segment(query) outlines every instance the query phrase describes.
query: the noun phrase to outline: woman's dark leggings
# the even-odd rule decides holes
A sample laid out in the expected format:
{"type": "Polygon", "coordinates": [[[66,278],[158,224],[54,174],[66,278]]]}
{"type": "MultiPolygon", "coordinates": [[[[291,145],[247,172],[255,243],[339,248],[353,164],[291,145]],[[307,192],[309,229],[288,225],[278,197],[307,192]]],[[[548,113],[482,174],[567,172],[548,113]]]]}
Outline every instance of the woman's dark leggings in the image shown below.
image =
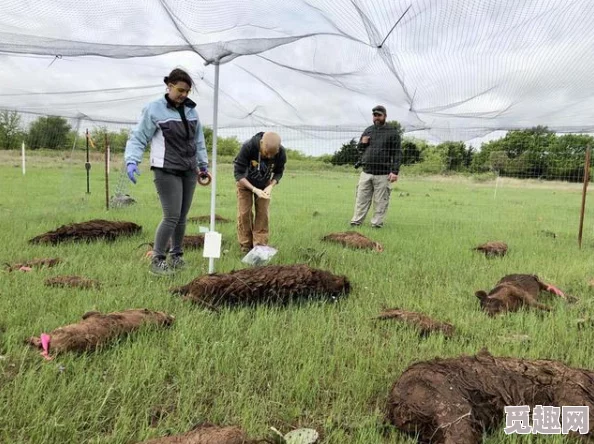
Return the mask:
{"type": "Polygon", "coordinates": [[[182,172],[174,172],[157,168],[153,168],[154,176],[154,181],[160,200],[163,212],[163,218],[156,232],[153,250],[153,257],[165,258],[168,251],[169,243],[171,240],[171,254],[176,255],[183,254],[182,244],[186,227],[186,220],[192,201],[197,182],[197,173],[193,170],[182,172]]]}

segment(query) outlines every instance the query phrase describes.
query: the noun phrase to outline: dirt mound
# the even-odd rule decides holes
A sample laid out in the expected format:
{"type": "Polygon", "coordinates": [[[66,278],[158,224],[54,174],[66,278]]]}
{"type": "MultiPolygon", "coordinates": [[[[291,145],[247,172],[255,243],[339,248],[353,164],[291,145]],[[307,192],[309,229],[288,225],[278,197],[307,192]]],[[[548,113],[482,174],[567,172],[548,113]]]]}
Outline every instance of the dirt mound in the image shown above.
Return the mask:
{"type": "Polygon", "coordinates": [[[130,309],[124,311],[105,314],[98,312],[88,312],[83,315],[80,322],[55,329],[47,335],[43,334],[39,337],[32,337],[27,340],[28,344],[43,350],[43,355],[47,357],[49,353],[57,354],[69,351],[78,352],[91,351],[112,341],[119,337],[137,330],[142,326],[148,324],[159,326],[169,326],[174,322],[174,317],[163,312],[152,311],[147,309],[130,309]],[[46,340],[48,345],[44,346],[46,340]]]}
{"type": "Polygon", "coordinates": [[[35,244],[56,244],[67,241],[81,241],[88,242],[101,239],[111,241],[115,240],[119,236],[132,235],[141,231],[142,227],[132,222],[118,221],[111,221],[99,219],[95,219],[89,221],[64,225],[56,229],[30,239],[29,242],[35,244]]]}
{"type": "Polygon", "coordinates": [[[52,267],[56,265],[61,262],[61,258],[38,258],[20,263],[10,264],[4,264],[7,266],[6,270],[10,272],[18,270],[28,271],[33,268],[52,267]]]}
{"type": "Polygon", "coordinates": [[[538,276],[529,274],[511,274],[505,276],[497,282],[496,286],[488,293],[482,290],[476,291],[475,295],[480,301],[481,309],[485,311],[490,316],[494,316],[501,313],[518,311],[523,307],[531,307],[549,312],[552,308],[537,301],[540,291],[546,291],[562,298],[569,302],[574,302],[578,299],[571,296],[567,296],[555,286],[542,282],[538,276]]]}
{"type": "Polygon", "coordinates": [[[370,249],[379,252],[383,252],[383,247],[380,243],[373,241],[360,233],[355,231],[349,231],[347,232],[331,233],[322,237],[323,241],[333,242],[338,243],[344,246],[360,249],[370,249]]]}
{"type": "Polygon", "coordinates": [[[421,313],[403,310],[398,308],[384,308],[381,314],[376,318],[381,320],[390,319],[395,319],[409,324],[417,328],[421,336],[427,336],[433,332],[441,332],[447,337],[452,337],[455,330],[454,326],[448,323],[435,320],[421,313]]]}
{"type": "Polygon", "coordinates": [[[504,242],[495,241],[491,241],[480,245],[472,249],[474,251],[478,251],[484,253],[486,257],[504,257],[508,250],[508,245],[504,242]]]}
{"type": "Polygon", "coordinates": [[[90,279],[80,276],[75,276],[66,275],[45,279],[45,286],[58,287],[84,288],[86,289],[93,288],[99,289],[101,286],[100,282],[96,280],[90,279]]]}
{"type": "Polygon", "coordinates": [[[220,427],[213,425],[201,425],[186,433],[179,435],[153,439],[138,444],[248,444],[254,441],[248,441],[246,434],[240,428],[232,426],[220,427]]]}
{"type": "MultiPolygon", "coordinates": [[[[505,414],[504,406],[530,405],[531,412],[536,405],[559,406],[589,406],[589,421],[591,425],[594,420],[594,372],[586,369],[572,368],[558,361],[546,360],[532,360],[507,357],[494,357],[485,348],[477,355],[417,362],[408,367],[392,387],[389,397],[388,420],[402,431],[414,435],[419,434],[419,443],[458,444],[481,444],[483,432],[490,433],[501,426],[505,414]]],[[[588,436],[594,436],[592,428],[588,436]]]]}
{"type": "Polygon", "coordinates": [[[328,299],[333,300],[350,292],[350,283],[347,277],[333,274],[327,271],[313,268],[303,264],[296,265],[273,265],[244,269],[227,273],[216,273],[199,277],[184,286],[170,289],[173,294],[181,294],[184,298],[211,308],[224,305],[252,305],[258,303],[282,305],[296,300],[309,298],[328,299]]]}
{"type": "MultiPolygon", "coordinates": [[[[188,216],[187,221],[193,223],[210,223],[210,215],[203,215],[201,216],[197,216],[189,217],[188,216]]],[[[215,220],[216,222],[225,223],[229,223],[233,221],[229,219],[221,216],[217,214],[215,214],[215,220]]]]}

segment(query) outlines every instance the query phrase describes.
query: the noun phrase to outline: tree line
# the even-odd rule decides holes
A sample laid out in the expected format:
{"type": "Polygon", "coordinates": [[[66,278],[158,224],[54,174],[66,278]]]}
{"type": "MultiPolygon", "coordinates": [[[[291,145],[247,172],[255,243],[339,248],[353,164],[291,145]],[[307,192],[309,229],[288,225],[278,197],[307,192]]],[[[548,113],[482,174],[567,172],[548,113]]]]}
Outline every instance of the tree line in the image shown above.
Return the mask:
{"type": "MultiPolygon", "coordinates": [[[[78,135],[65,118],[54,116],[39,117],[30,124],[27,130],[23,129],[21,114],[14,111],[0,111],[0,150],[20,149],[22,142],[26,142],[26,148],[32,150],[44,149],[55,150],[67,150],[72,149],[78,136],[79,139],[76,145],[78,149],[85,148],[84,134],[80,133],[78,135]]],[[[130,128],[123,128],[118,131],[111,131],[105,126],[97,126],[90,131],[90,138],[91,142],[90,149],[101,152],[105,151],[106,136],[112,152],[123,152],[130,134],[130,128]]],[[[240,150],[242,143],[236,136],[224,137],[218,136],[217,151],[218,155],[231,157],[236,155],[240,150]]],[[[213,129],[207,125],[203,127],[208,154],[212,154],[213,129]]],[[[297,150],[287,148],[287,154],[291,159],[302,160],[316,159],[297,150]]]]}
{"type": "MultiPolygon", "coordinates": [[[[459,141],[447,141],[433,146],[424,140],[403,136],[404,130],[399,122],[393,121],[387,123],[397,127],[402,138],[403,164],[412,171],[422,174],[483,173],[490,172],[501,176],[523,178],[529,177],[550,180],[583,181],[586,148],[594,146],[594,137],[583,134],[566,134],[558,135],[544,126],[508,131],[504,137],[482,144],[480,151],[459,141]]],[[[0,149],[19,149],[23,141],[30,150],[42,149],[61,150],[72,149],[77,135],[66,119],[55,116],[38,117],[24,130],[21,120],[21,115],[13,111],[0,111],[0,149]]],[[[356,139],[351,139],[340,147],[332,154],[315,157],[306,155],[298,150],[288,149],[288,156],[293,159],[321,161],[336,165],[355,165],[359,158],[356,139]]],[[[104,140],[107,135],[112,152],[123,152],[131,130],[127,128],[112,132],[104,126],[93,128],[90,134],[95,151],[104,151],[104,140]]],[[[236,137],[218,137],[217,153],[222,156],[235,156],[243,143],[236,137]]],[[[204,130],[208,153],[212,151],[212,129],[206,126],[204,130]]],[[[79,148],[84,147],[84,134],[82,143],[76,143],[79,148]]]]}
{"type": "MultiPolygon", "coordinates": [[[[459,141],[446,141],[436,145],[432,145],[423,140],[402,137],[403,164],[410,167],[412,171],[429,174],[472,173],[477,174],[490,172],[501,176],[521,178],[534,178],[550,180],[583,181],[586,151],[588,147],[594,148],[594,137],[583,134],[566,134],[558,135],[544,126],[508,131],[504,137],[482,144],[480,151],[459,141]]],[[[335,165],[354,165],[360,157],[357,148],[358,140],[352,139],[325,160],[335,165]]],[[[402,136],[403,132],[399,122],[387,122],[398,127],[402,136]]],[[[590,164],[594,166],[594,155],[590,164]]]]}
{"type": "MultiPolygon", "coordinates": [[[[76,132],[65,118],[54,116],[46,116],[40,117],[32,121],[27,130],[23,129],[21,115],[14,111],[0,111],[0,149],[6,150],[13,149],[19,149],[24,141],[28,150],[46,149],[53,150],[61,150],[72,149],[77,137],[82,138],[83,142],[76,143],[78,148],[85,147],[84,134],[76,132]]],[[[104,153],[106,137],[109,142],[110,150],[114,152],[123,152],[130,134],[130,128],[123,128],[118,131],[109,130],[106,126],[99,126],[93,128],[89,133],[91,142],[90,149],[104,153]]],[[[217,152],[221,155],[235,155],[239,150],[241,144],[237,137],[218,137],[217,152]]],[[[208,152],[212,152],[212,128],[204,127],[204,133],[208,152]]]]}

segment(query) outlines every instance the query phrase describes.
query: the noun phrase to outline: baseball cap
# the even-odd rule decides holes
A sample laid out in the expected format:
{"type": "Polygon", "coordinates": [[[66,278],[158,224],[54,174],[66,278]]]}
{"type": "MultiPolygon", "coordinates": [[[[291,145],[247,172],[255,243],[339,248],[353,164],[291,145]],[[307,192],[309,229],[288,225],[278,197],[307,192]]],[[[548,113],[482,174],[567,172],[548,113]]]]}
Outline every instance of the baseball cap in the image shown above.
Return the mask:
{"type": "Polygon", "coordinates": [[[376,105],[372,110],[373,113],[378,112],[384,115],[386,115],[387,114],[386,109],[385,107],[381,105],[376,105]]]}

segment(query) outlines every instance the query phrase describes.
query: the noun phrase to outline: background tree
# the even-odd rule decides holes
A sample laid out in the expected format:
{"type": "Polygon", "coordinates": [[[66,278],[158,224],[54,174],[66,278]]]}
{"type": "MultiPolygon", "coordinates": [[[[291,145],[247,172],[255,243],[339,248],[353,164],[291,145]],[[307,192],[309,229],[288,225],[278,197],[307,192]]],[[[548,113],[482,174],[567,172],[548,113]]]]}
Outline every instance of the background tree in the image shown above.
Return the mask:
{"type": "Polygon", "coordinates": [[[339,150],[333,154],[329,162],[334,165],[353,165],[357,162],[359,158],[359,154],[357,148],[358,142],[353,138],[350,142],[343,144],[339,150]]]}
{"type": "Polygon", "coordinates": [[[28,148],[33,150],[42,148],[51,149],[62,149],[67,148],[68,134],[71,128],[66,119],[55,116],[40,117],[31,124],[27,138],[27,142],[28,148]]]}
{"type": "Polygon", "coordinates": [[[19,148],[25,136],[25,132],[21,128],[21,116],[15,111],[7,111],[5,110],[0,112],[0,149],[6,150],[19,148]]]}

